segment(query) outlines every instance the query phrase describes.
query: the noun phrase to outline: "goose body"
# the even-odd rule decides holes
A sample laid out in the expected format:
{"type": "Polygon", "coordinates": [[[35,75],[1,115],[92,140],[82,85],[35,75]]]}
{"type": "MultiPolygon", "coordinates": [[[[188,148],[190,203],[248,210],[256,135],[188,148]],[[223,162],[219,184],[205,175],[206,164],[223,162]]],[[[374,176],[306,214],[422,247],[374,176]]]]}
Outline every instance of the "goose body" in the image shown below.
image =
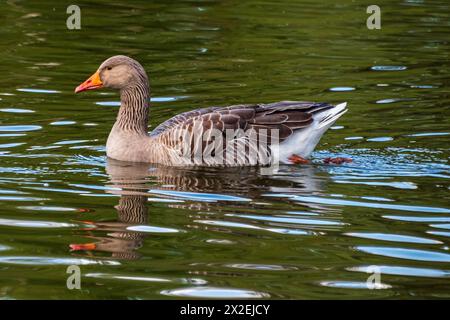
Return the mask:
{"type": "Polygon", "coordinates": [[[276,161],[289,164],[291,155],[297,155],[303,158],[309,157],[323,135],[334,122],[347,111],[345,102],[335,106],[330,104],[299,101],[285,101],[266,104],[249,104],[204,108],[186,112],[177,115],[159,125],[149,135],[147,130],[148,126],[150,89],[148,79],[144,69],[137,61],[125,56],[114,56],[104,61],[95,74],[75,89],[75,93],[101,87],[107,87],[120,90],[121,104],[116,121],[111,130],[106,145],[107,157],[122,161],[156,163],[173,166],[199,165],[214,166],[231,166],[268,165],[276,161]]]}

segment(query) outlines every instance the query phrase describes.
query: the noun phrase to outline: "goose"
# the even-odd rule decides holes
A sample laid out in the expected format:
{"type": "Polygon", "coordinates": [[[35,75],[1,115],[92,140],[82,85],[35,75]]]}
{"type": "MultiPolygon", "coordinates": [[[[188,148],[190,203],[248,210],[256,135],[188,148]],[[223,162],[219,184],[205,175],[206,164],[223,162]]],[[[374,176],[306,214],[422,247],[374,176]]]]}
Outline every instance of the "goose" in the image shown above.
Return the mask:
{"type": "MultiPolygon", "coordinates": [[[[99,67],[95,73],[75,89],[75,93],[101,88],[120,90],[120,106],[116,120],[109,134],[106,144],[107,157],[122,161],[160,164],[168,166],[239,166],[270,165],[277,161],[286,164],[299,164],[308,163],[308,159],[323,135],[332,124],[347,111],[347,102],[335,104],[300,101],[283,101],[265,104],[240,104],[222,107],[218,106],[203,108],[178,114],[162,123],[148,134],[148,127],[150,100],[150,89],[148,76],[140,63],[132,58],[122,55],[107,58],[99,67]]],[[[337,159],[331,163],[340,163],[337,159]]]]}

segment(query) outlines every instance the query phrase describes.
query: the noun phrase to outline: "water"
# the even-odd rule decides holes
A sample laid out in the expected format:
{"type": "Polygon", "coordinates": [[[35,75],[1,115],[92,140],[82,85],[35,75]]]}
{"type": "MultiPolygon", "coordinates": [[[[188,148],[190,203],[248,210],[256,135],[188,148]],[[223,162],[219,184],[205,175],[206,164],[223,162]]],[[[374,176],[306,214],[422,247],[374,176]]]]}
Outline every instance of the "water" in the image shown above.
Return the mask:
{"type": "Polygon", "coordinates": [[[1,3],[0,84],[0,296],[5,299],[44,298],[84,299],[209,298],[412,298],[450,298],[449,109],[448,89],[450,13],[448,1],[431,1],[378,1],[382,11],[382,29],[370,31],[365,28],[365,6],[359,3],[267,1],[186,1],[174,3],[138,1],[115,4],[81,2],[82,30],[66,30],[66,6],[48,1],[1,3]],[[140,60],[149,73],[152,84],[151,128],[174,114],[202,106],[285,100],[348,101],[349,111],[324,137],[309,166],[282,166],[277,174],[262,176],[257,169],[181,169],[119,163],[105,159],[105,141],[118,109],[119,94],[107,90],[74,95],[73,89],[95,71],[99,63],[113,54],[128,54],[140,60]],[[66,289],[67,266],[80,264],[82,290],[66,289]],[[348,156],[354,161],[339,166],[322,164],[324,157],[348,156]],[[370,290],[365,282],[373,272],[373,265],[381,272],[381,281],[370,290]]]}

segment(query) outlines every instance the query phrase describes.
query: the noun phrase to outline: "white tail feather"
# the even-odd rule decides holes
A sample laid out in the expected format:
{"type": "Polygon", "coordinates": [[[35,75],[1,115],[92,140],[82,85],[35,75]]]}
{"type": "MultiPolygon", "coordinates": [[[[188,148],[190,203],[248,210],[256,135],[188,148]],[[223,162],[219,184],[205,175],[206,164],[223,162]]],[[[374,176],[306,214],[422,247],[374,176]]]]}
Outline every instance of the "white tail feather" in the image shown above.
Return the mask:
{"type": "Polygon", "coordinates": [[[304,129],[305,130],[300,130],[287,140],[280,144],[279,149],[279,159],[285,163],[289,163],[288,158],[293,154],[299,155],[305,158],[310,155],[318,143],[321,137],[334,122],[347,111],[346,107],[348,103],[343,102],[330,109],[313,115],[314,122],[311,126],[304,129]]]}
{"type": "Polygon", "coordinates": [[[324,112],[323,118],[319,120],[319,124],[318,128],[321,128],[332,125],[337,119],[345,113],[346,113],[348,109],[346,109],[347,103],[348,102],[344,102],[337,105],[333,108],[329,110],[326,113],[324,112]]]}

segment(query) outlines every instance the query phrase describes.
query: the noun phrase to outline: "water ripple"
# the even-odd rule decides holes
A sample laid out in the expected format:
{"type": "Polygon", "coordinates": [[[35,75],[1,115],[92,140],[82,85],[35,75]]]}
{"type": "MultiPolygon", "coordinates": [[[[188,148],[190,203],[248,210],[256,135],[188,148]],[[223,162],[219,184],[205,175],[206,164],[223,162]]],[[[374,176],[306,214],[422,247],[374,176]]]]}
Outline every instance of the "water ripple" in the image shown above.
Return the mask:
{"type": "Polygon", "coordinates": [[[48,257],[42,256],[43,257],[31,256],[2,256],[0,259],[0,264],[29,265],[92,265],[120,265],[120,262],[116,261],[108,260],[96,260],[81,258],[52,257],[48,257]]]}
{"type": "Polygon", "coordinates": [[[37,93],[42,93],[51,94],[60,93],[60,91],[54,90],[43,89],[29,88],[20,88],[16,90],[20,92],[37,93]]]}
{"type": "Polygon", "coordinates": [[[0,126],[0,132],[14,132],[33,131],[42,129],[42,127],[38,125],[4,125],[0,126]]]}
{"type": "Polygon", "coordinates": [[[50,123],[50,125],[56,126],[60,126],[76,124],[76,121],[66,120],[64,121],[55,121],[50,123]]]}
{"type": "Polygon", "coordinates": [[[427,231],[428,234],[437,235],[437,236],[450,237],[450,232],[438,231],[427,231]]]}
{"type": "Polygon", "coordinates": [[[274,265],[262,264],[249,264],[239,263],[235,263],[233,264],[225,264],[224,266],[226,267],[240,269],[253,270],[257,270],[262,271],[260,270],[275,271],[283,271],[294,270],[298,270],[298,268],[291,266],[274,265]]]}
{"type": "Polygon", "coordinates": [[[1,107],[0,112],[13,113],[33,113],[36,111],[28,109],[12,108],[2,108],[1,107]]]}
{"type": "Polygon", "coordinates": [[[336,183],[349,184],[357,184],[373,186],[384,186],[391,187],[399,189],[406,189],[413,190],[418,188],[417,185],[411,182],[384,182],[364,181],[357,181],[339,180],[335,180],[336,183]]]}
{"type": "Polygon", "coordinates": [[[450,209],[438,207],[430,207],[410,205],[400,205],[380,203],[373,203],[367,202],[346,200],[333,198],[326,198],[310,196],[295,196],[291,198],[296,201],[311,203],[325,204],[329,205],[350,206],[365,207],[379,209],[385,209],[405,211],[425,212],[434,213],[450,213],[450,209]]]}
{"type": "MultiPolygon", "coordinates": [[[[396,275],[410,276],[419,277],[429,277],[444,278],[450,277],[450,271],[435,269],[423,268],[415,267],[393,266],[381,265],[383,266],[375,266],[379,272],[383,274],[396,275]]],[[[368,273],[373,274],[374,266],[359,266],[355,267],[350,267],[346,270],[352,271],[368,273]]]]}
{"type": "Polygon", "coordinates": [[[368,138],[367,141],[372,142],[384,142],[391,141],[394,139],[391,137],[376,137],[372,138],[368,138]]]}
{"type": "Polygon", "coordinates": [[[267,293],[242,289],[227,288],[215,287],[192,287],[190,288],[182,288],[178,289],[162,290],[160,293],[163,295],[180,297],[197,298],[220,299],[247,299],[264,298],[268,298],[271,296],[267,293]]]}
{"type": "Polygon", "coordinates": [[[0,219],[0,225],[3,226],[23,227],[36,228],[58,228],[73,227],[76,225],[72,224],[66,223],[61,223],[50,221],[40,221],[24,220],[4,219],[0,219]]]}
{"type": "Polygon", "coordinates": [[[161,190],[153,189],[147,192],[154,194],[158,194],[172,196],[191,200],[204,201],[208,202],[213,201],[252,201],[246,198],[228,195],[216,194],[208,193],[186,192],[181,191],[161,190]]]}
{"type": "Polygon", "coordinates": [[[369,288],[369,284],[367,282],[347,281],[323,281],[319,284],[326,287],[336,288],[351,289],[387,289],[392,288],[392,286],[387,284],[379,283],[371,283],[369,288]]]}
{"type": "Polygon", "coordinates": [[[368,253],[376,255],[380,255],[394,258],[405,259],[420,261],[445,262],[450,262],[450,254],[432,251],[402,248],[388,247],[359,246],[357,246],[356,249],[368,253]]]}
{"type": "Polygon", "coordinates": [[[382,65],[378,65],[376,66],[372,66],[370,69],[374,71],[402,71],[407,69],[407,67],[405,66],[394,66],[382,65]]]}
{"type": "Polygon", "coordinates": [[[333,87],[329,89],[330,91],[335,92],[344,92],[353,91],[357,89],[353,87],[352,87],[333,87]]]}
{"type": "Polygon", "coordinates": [[[349,233],[343,233],[349,236],[370,239],[387,241],[396,242],[416,243],[427,244],[442,244],[442,242],[440,241],[419,237],[402,235],[395,234],[377,233],[368,233],[354,232],[349,233]]]}
{"type": "Polygon", "coordinates": [[[251,219],[256,220],[275,222],[290,223],[304,225],[323,225],[328,226],[343,225],[343,223],[335,221],[327,220],[316,219],[296,218],[281,216],[263,216],[255,215],[233,214],[227,214],[227,216],[231,216],[251,219]]]}
{"type": "Polygon", "coordinates": [[[6,251],[11,249],[11,247],[4,245],[0,245],[0,251],[6,251]]]}
{"type": "Polygon", "coordinates": [[[377,104],[389,104],[399,102],[407,101],[411,101],[413,99],[397,98],[390,98],[386,99],[381,99],[376,101],[377,104]]]}
{"type": "Polygon", "coordinates": [[[22,210],[41,211],[46,211],[65,212],[76,211],[79,209],[69,207],[49,206],[18,206],[17,208],[22,210]]]}
{"type": "Polygon", "coordinates": [[[84,276],[94,278],[110,279],[129,280],[133,281],[148,282],[171,282],[171,280],[165,278],[153,277],[143,277],[129,276],[117,275],[101,273],[89,273],[84,276]]]}
{"type": "Polygon", "coordinates": [[[450,222],[450,217],[432,217],[412,216],[400,216],[388,215],[384,215],[383,218],[385,218],[395,220],[413,222],[450,222]]]}
{"type": "Polygon", "coordinates": [[[419,133],[406,135],[406,136],[411,137],[421,137],[444,136],[450,135],[450,133],[448,132],[427,132],[423,133],[419,133]]]}
{"type": "Polygon", "coordinates": [[[430,227],[437,228],[446,229],[450,230],[450,224],[431,224],[430,227]]]}
{"type": "Polygon", "coordinates": [[[174,279],[159,277],[139,276],[127,275],[123,275],[103,273],[88,273],[84,276],[92,278],[109,279],[124,280],[142,282],[159,282],[163,283],[174,282],[188,284],[199,285],[203,285],[207,284],[207,281],[202,279],[196,278],[186,278],[174,279]]]}
{"type": "Polygon", "coordinates": [[[238,228],[261,230],[277,233],[291,235],[310,235],[314,233],[300,229],[282,228],[266,228],[244,223],[227,221],[217,220],[194,220],[194,222],[209,225],[225,227],[238,228]]]}
{"type": "Polygon", "coordinates": [[[6,144],[0,144],[0,149],[8,148],[12,148],[18,146],[26,144],[24,143],[10,143],[6,144]]]}
{"type": "Polygon", "coordinates": [[[173,228],[168,228],[152,226],[142,225],[138,225],[136,226],[130,226],[126,228],[127,230],[139,232],[150,233],[177,233],[181,231],[173,228]]]}

